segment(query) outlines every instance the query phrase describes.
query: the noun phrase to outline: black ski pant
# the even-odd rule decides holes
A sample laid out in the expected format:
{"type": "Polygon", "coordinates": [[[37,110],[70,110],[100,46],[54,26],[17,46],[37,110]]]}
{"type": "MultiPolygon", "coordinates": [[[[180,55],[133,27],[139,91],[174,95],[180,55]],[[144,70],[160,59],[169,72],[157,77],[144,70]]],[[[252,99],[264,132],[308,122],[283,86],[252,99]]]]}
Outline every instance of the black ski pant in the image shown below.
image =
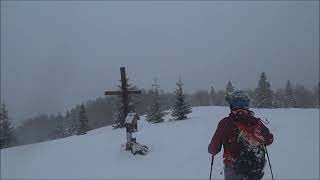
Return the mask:
{"type": "Polygon", "coordinates": [[[263,170],[262,170],[258,172],[253,173],[249,175],[243,174],[237,174],[234,170],[233,168],[225,167],[224,170],[224,174],[225,180],[261,180],[264,174],[263,170]]]}

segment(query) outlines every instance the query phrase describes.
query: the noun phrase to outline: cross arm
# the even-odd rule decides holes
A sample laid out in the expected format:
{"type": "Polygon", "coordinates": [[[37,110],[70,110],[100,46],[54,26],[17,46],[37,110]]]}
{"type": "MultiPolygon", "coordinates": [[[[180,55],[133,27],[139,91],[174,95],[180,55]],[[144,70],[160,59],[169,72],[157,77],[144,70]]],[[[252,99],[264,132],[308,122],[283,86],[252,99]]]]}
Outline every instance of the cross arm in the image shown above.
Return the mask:
{"type": "Polygon", "coordinates": [[[123,93],[120,91],[105,91],[105,95],[120,95],[123,93]]]}
{"type": "Polygon", "coordinates": [[[105,95],[122,95],[123,93],[128,94],[141,94],[141,90],[129,90],[125,91],[105,91],[105,95]]]}
{"type": "Polygon", "coordinates": [[[129,90],[125,92],[129,93],[127,94],[141,94],[141,90],[129,90]]]}

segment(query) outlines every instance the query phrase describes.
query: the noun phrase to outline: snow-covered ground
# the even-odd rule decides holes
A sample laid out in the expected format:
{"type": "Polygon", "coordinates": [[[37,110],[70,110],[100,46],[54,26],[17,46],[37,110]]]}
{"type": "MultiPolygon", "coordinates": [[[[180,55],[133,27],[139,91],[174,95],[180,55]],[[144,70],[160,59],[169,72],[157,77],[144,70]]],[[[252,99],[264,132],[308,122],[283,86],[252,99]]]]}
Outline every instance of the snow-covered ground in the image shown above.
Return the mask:
{"type": "MultiPolygon", "coordinates": [[[[125,129],[113,130],[110,126],[90,131],[87,135],[70,137],[37,144],[28,145],[1,150],[1,179],[50,179],[151,179],[209,179],[211,157],[207,152],[207,147],[219,120],[228,114],[229,109],[225,107],[195,107],[188,120],[180,121],[169,121],[158,124],[148,124],[142,117],[138,124],[139,132],[134,134],[138,141],[150,147],[149,155],[144,156],[138,155],[134,156],[120,147],[125,141],[125,129]]],[[[274,175],[276,179],[319,179],[319,109],[253,109],[257,116],[270,121],[269,126],[276,140],[268,149],[271,160],[274,175]]],[[[222,152],[214,160],[213,179],[223,179],[222,152]]],[[[264,179],[272,179],[267,165],[264,179]]]]}

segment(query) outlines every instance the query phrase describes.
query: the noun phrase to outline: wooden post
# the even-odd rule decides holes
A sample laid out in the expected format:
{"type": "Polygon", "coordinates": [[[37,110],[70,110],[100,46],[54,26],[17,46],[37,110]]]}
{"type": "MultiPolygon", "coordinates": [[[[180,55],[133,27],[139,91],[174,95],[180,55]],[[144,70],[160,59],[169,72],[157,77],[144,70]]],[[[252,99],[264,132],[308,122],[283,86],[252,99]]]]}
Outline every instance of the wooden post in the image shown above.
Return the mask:
{"type": "MultiPolygon", "coordinates": [[[[123,94],[122,92],[122,102],[124,106],[123,111],[123,115],[125,116],[124,119],[127,116],[129,107],[128,95],[127,90],[127,80],[125,71],[125,67],[121,67],[120,70],[121,74],[122,90],[123,94]]],[[[123,123],[120,125],[123,126],[124,124],[124,120],[123,122],[122,120],[123,123]]]]}

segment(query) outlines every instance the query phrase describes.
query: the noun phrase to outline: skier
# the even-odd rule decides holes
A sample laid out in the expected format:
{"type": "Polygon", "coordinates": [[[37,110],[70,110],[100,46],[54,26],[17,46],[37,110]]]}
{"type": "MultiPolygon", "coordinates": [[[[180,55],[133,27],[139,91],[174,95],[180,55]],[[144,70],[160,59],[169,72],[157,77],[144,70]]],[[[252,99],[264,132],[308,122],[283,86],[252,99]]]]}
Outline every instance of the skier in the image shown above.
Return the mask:
{"type": "Polygon", "coordinates": [[[261,119],[254,117],[254,113],[249,110],[250,99],[245,91],[236,91],[228,94],[227,93],[226,100],[230,106],[231,111],[228,117],[223,118],[219,123],[217,128],[208,147],[208,152],[212,154],[212,158],[221,151],[222,144],[224,148],[224,152],[223,156],[224,160],[224,174],[225,180],[260,180],[264,174],[264,167],[266,163],[265,156],[265,146],[270,145],[273,141],[273,135],[270,133],[268,128],[262,123],[261,119]]]}

